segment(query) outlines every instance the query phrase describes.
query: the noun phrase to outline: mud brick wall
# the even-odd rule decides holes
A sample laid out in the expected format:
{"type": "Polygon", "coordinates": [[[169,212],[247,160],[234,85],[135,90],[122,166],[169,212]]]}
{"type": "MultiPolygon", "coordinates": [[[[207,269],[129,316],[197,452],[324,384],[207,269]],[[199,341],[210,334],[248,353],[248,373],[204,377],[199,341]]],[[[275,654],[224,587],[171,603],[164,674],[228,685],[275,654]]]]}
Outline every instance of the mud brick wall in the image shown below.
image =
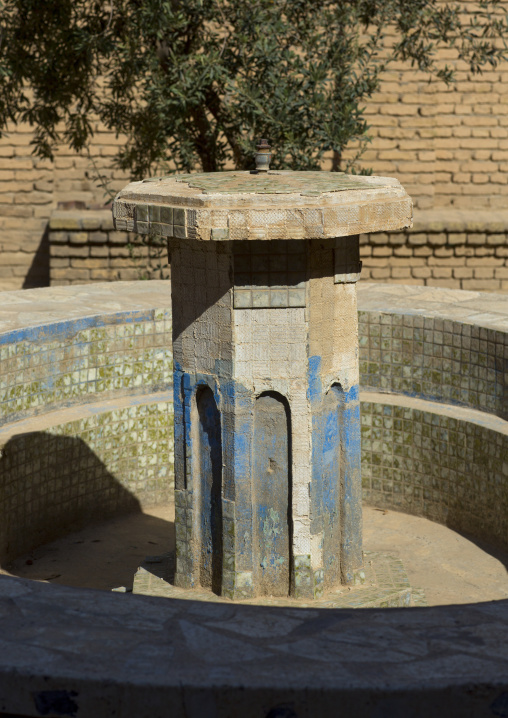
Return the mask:
{"type": "MultiPolygon", "coordinates": [[[[483,208],[502,209],[507,206],[508,190],[508,68],[506,63],[473,76],[466,64],[457,59],[455,51],[438,47],[435,54],[441,64],[447,64],[456,70],[456,83],[449,86],[438,82],[429,83],[427,74],[418,72],[408,63],[396,62],[383,74],[380,89],[366,103],[365,114],[372,140],[359,164],[376,174],[397,177],[421,210],[446,207],[457,209],[483,208]]],[[[118,192],[128,181],[128,175],[114,167],[114,157],[125,140],[96,123],[89,158],[63,145],[56,149],[54,163],[32,156],[33,129],[29,125],[11,126],[0,142],[0,291],[48,285],[49,261],[47,227],[52,212],[65,202],[82,202],[88,207],[103,205],[106,198],[96,173],[108,181],[111,192],[118,192]]],[[[465,0],[461,4],[464,12],[473,14],[479,3],[465,0]]],[[[344,152],[344,160],[355,155],[356,149],[352,147],[344,152]]],[[[394,43],[394,35],[386,34],[387,47],[394,43]]],[[[323,163],[323,169],[330,169],[331,163],[329,156],[323,163]]],[[[449,277],[427,277],[445,280],[449,277]]],[[[129,257],[117,257],[127,262],[129,257]]]]}
{"type": "MultiPolygon", "coordinates": [[[[494,292],[508,292],[508,211],[416,210],[413,229],[403,232],[381,233],[361,236],[362,281],[386,282],[494,292]]],[[[50,249],[50,285],[67,285],[106,281],[169,278],[170,272],[165,245],[161,243],[145,246],[134,235],[114,230],[110,211],[70,210],[53,212],[50,221],[49,241],[50,249]]]]}
{"type": "Polygon", "coordinates": [[[361,278],[367,281],[422,285],[488,292],[508,292],[508,211],[490,211],[434,210],[415,212],[415,221],[412,230],[393,233],[380,233],[360,236],[360,251],[363,264],[361,278]]]}
{"type": "Polygon", "coordinates": [[[163,278],[169,278],[169,268],[165,243],[155,240],[143,243],[134,235],[114,230],[111,210],[63,210],[54,212],[51,216],[49,224],[49,252],[50,256],[49,281],[51,286],[81,284],[99,281],[109,281],[163,278]]]}

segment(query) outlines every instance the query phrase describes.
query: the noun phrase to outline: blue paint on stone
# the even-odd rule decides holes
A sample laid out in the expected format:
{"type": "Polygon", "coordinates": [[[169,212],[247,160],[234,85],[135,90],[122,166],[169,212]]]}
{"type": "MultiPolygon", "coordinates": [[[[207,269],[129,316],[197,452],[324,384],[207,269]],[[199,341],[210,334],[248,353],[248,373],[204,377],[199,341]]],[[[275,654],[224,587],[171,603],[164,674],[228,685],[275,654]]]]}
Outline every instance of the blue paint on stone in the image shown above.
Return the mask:
{"type": "MultiPolygon", "coordinates": [[[[340,405],[342,391],[333,385],[326,394],[322,394],[313,400],[312,423],[312,451],[311,534],[322,536],[321,544],[323,551],[325,575],[327,585],[332,585],[338,580],[340,573],[340,535],[341,531],[340,514],[340,446],[341,426],[340,405]]],[[[320,572],[320,585],[325,580],[320,572]]]]}
{"type": "Polygon", "coordinates": [[[33,693],[34,702],[38,714],[42,716],[65,716],[69,718],[73,718],[78,713],[78,705],[75,699],[78,697],[78,693],[73,690],[69,691],[65,690],[49,690],[47,691],[41,691],[33,693]]]}
{"type": "Polygon", "coordinates": [[[346,583],[352,583],[354,576],[352,571],[362,565],[361,536],[361,471],[359,386],[355,385],[345,393],[339,383],[332,385],[325,394],[322,390],[321,368],[322,362],[320,356],[311,356],[308,363],[308,397],[311,403],[312,419],[312,474],[311,497],[311,535],[321,535],[324,561],[324,581],[328,588],[341,579],[346,583]]]}
{"type": "Polygon", "coordinates": [[[361,499],[361,444],[359,387],[354,386],[344,396],[342,411],[341,434],[341,461],[342,483],[341,519],[342,524],[341,561],[342,580],[346,583],[352,583],[354,569],[362,565],[362,541],[361,534],[362,530],[361,499]]]}
{"type": "Polygon", "coordinates": [[[321,398],[322,392],[320,370],[321,372],[321,357],[315,355],[308,358],[308,399],[312,402],[319,401],[321,398]]]}
{"type": "Polygon", "coordinates": [[[97,316],[84,317],[43,325],[27,327],[9,331],[0,334],[0,345],[12,344],[26,341],[39,343],[48,340],[65,340],[74,336],[80,331],[92,328],[141,322],[154,321],[155,310],[122,312],[97,316]]]}

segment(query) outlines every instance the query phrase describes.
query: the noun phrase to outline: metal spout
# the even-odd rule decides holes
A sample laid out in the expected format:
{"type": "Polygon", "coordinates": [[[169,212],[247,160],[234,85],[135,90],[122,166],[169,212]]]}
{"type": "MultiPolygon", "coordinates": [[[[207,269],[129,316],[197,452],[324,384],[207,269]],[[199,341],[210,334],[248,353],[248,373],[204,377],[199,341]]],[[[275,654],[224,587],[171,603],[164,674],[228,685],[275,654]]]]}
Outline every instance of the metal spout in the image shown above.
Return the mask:
{"type": "Polygon", "coordinates": [[[255,155],[256,169],[257,173],[269,171],[269,165],[272,155],[271,148],[266,139],[261,139],[256,147],[257,151],[255,155]]]}

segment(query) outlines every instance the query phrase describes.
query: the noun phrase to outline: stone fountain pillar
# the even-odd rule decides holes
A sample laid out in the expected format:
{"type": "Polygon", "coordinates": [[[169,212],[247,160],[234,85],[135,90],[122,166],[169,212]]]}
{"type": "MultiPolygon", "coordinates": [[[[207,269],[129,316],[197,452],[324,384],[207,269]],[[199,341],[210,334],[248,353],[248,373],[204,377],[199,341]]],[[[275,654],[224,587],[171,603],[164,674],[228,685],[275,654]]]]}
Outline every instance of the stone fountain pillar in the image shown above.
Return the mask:
{"type": "Polygon", "coordinates": [[[356,282],[360,276],[359,233],[401,229],[411,225],[412,202],[396,179],[350,176],[329,172],[237,171],[205,174],[176,175],[130,183],[114,200],[116,228],[168,237],[172,280],[175,433],[176,585],[186,588],[201,587],[227,597],[284,596],[313,599],[338,583],[351,583],[362,562],[359,380],[356,282]]]}

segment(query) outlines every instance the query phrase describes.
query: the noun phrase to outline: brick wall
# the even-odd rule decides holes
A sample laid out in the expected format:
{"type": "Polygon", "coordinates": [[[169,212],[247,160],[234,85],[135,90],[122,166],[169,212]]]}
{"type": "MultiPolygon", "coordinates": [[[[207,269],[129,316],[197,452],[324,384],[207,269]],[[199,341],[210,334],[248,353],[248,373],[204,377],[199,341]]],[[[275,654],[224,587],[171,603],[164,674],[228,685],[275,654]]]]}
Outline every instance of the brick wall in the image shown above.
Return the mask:
{"type": "MultiPolygon", "coordinates": [[[[419,208],[453,207],[458,208],[504,208],[508,198],[508,67],[505,62],[496,69],[486,68],[480,75],[472,75],[467,64],[458,60],[455,50],[441,48],[436,52],[440,66],[447,64],[456,70],[456,83],[450,86],[434,81],[429,83],[428,76],[401,62],[392,64],[384,75],[379,91],[366,103],[365,116],[370,125],[372,141],[360,162],[361,166],[372,168],[374,174],[395,176],[401,181],[419,208]]],[[[460,4],[465,13],[474,13],[479,3],[464,0],[460,4]]],[[[385,42],[388,47],[395,41],[395,35],[387,33],[385,42]]]]}
{"type": "MultiPolygon", "coordinates": [[[[360,248],[363,265],[361,275],[362,281],[369,281],[447,287],[459,289],[502,292],[508,293],[508,211],[421,210],[417,212],[413,229],[409,231],[361,235],[360,248]]],[[[81,283],[148,278],[168,278],[170,274],[165,244],[142,246],[140,239],[126,233],[113,231],[111,211],[74,211],[54,211],[49,223],[50,267],[50,285],[67,285],[81,283]]]]}
{"type": "Polygon", "coordinates": [[[361,236],[362,280],[455,288],[459,289],[502,292],[508,293],[508,211],[422,210],[414,214],[416,218],[412,230],[393,233],[380,233],[361,236]]]}
{"type": "MultiPolygon", "coordinates": [[[[438,54],[440,61],[457,67],[457,83],[450,87],[438,82],[429,83],[426,74],[416,72],[406,63],[395,63],[384,75],[380,90],[367,104],[365,112],[371,127],[372,142],[361,160],[361,166],[372,168],[375,174],[395,176],[402,182],[420,209],[451,207],[459,209],[482,208],[504,208],[508,200],[508,67],[504,65],[471,77],[466,65],[456,59],[453,51],[441,49],[438,54]]],[[[107,180],[115,192],[127,183],[127,175],[113,168],[112,160],[123,140],[97,126],[89,156],[75,153],[65,146],[58,147],[53,164],[31,156],[32,131],[29,126],[12,127],[0,142],[0,290],[47,285],[49,281],[49,247],[47,227],[50,214],[64,203],[79,201],[90,207],[100,207],[111,198],[104,193],[98,174],[107,180]]],[[[466,0],[463,5],[465,11],[474,11],[475,3],[466,0]]],[[[388,34],[385,42],[391,43],[394,39],[388,34]]]]}
{"type": "Polygon", "coordinates": [[[169,267],[165,242],[148,244],[134,235],[114,230],[111,210],[71,210],[73,211],[54,211],[49,222],[49,282],[52,286],[61,285],[81,284],[99,281],[131,280],[156,278],[160,279],[169,278],[169,267]]]}
{"type": "Polygon", "coordinates": [[[112,159],[121,141],[116,139],[113,133],[97,132],[92,147],[93,162],[84,154],[78,155],[66,146],[57,147],[54,163],[32,156],[30,143],[33,135],[29,125],[10,126],[9,131],[0,141],[0,290],[15,289],[49,285],[49,257],[48,224],[50,215],[61,204],[79,202],[88,207],[100,207],[110,200],[97,178],[97,171],[111,183],[112,190],[116,191],[126,184],[129,178],[112,167],[112,159]]]}

